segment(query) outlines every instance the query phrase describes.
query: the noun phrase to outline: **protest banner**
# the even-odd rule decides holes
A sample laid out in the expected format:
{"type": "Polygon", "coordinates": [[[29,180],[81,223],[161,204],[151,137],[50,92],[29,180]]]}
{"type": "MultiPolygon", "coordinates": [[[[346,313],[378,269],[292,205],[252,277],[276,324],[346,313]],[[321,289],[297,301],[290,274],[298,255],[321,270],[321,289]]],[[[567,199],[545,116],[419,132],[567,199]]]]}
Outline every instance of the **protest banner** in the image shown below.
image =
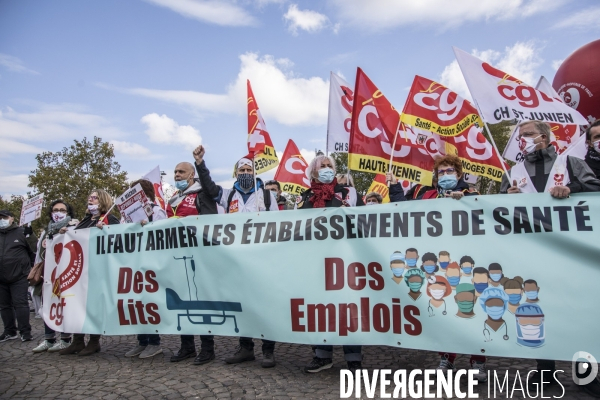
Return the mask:
{"type": "Polygon", "coordinates": [[[44,199],[44,194],[39,194],[24,201],[23,204],[19,220],[19,223],[21,226],[31,222],[39,218],[42,212],[44,199]]]}
{"type": "Polygon", "coordinates": [[[123,194],[117,197],[115,203],[121,215],[127,223],[136,222],[140,222],[148,219],[153,213],[152,206],[149,201],[140,184],[137,184],[123,193],[123,194]]]}
{"type": "Polygon", "coordinates": [[[248,151],[254,155],[254,170],[257,175],[277,167],[279,162],[272,141],[268,132],[252,90],[251,85],[249,80],[247,80],[247,93],[248,97],[247,101],[248,121],[248,138],[247,136],[248,151]]]}
{"type": "Polygon", "coordinates": [[[330,74],[330,88],[329,97],[328,120],[326,154],[330,151],[344,153],[348,153],[353,101],[353,92],[348,83],[336,74],[332,72],[330,74]]]}
{"type": "Polygon", "coordinates": [[[166,210],[166,206],[165,195],[163,191],[161,175],[160,167],[156,165],[156,167],[141,178],[149,181],[153,184],[155,195],[155,200],[156,204],[160,206],[161,208],[166,210]]]}
{"type": "Polygon", "coordinates": [[[433,159],[424,148],[416,142],[416,137],[405,131],[400,130],[400,114],[360,68],[357,71],[352,117],[349,156],[349,168],[358,171],[380,174],[384,174],[390,171],[400,180],[407,180],[431,186],[433,159]]]}
{"type": "Polygon", "coordinates": [[[301,154],[296,144],[290,139],[287,144],[283,154],[282,159],[275,174],[274,179],[280,183],[282,191],[291,194],[298,196],[310,187],[310,179],[306,176],[306,171],[308,164],[301,154]]]}
{"type": "Polygon", "coordinates": [[[424,142],[424,146],[432,157],[441,156],[448,154],[456,155],[461,158],[464,171],[474,175],[483,176],[500,182],[504,172],[502,159],[482,133],[483,123],[476,109],[472,104],[441,84],[423,77],[415,76],[401,118],[403,122],[411,127],[406,130],[412,130],[417,136],[417,142],[424,142]]]}
{"type": "Polygon", "coordinates": [[[600,226],[600,209],[588,206],[600,200],[600,193],[576,194],[562,201],[540,192],[536,194],[474,196],[461,199],[395,203],[359,208],[352,207],[238,214],[229,216],[209,215],[157,221],[144,226],[137,224],[110,225],[100,229],[73,230],[58,236],[49,244],[44,276],[44,319],[50,328],[63,332],[116,335],[143,333],[243,336],[293,343],[375,345],[492,356],[568,360],[578,351],[600,354],[600,343],[597,338],[596,302],[591,300],[600,280],[598,233],[600,226]]]}
{"type": "Polygon", "coordinates": [[[580,113],[562,102],[508,74],[459,49],[454,46],[454,51],[456,58],[472,96],[481,112],[483,120],[489,123],[495,123],[505,120],[517,120],[521,121],[534,120],[566,124],[586,125],[587,121],[580,113]]]}
{"type": "Polygon", "coordinates": [[[379,193],[382,197],[382,203],[390,203],[389,190],[388,183],[385,175],[377,174],[374,178],[369,188],[366,193],[374,192],[379,193]]]}

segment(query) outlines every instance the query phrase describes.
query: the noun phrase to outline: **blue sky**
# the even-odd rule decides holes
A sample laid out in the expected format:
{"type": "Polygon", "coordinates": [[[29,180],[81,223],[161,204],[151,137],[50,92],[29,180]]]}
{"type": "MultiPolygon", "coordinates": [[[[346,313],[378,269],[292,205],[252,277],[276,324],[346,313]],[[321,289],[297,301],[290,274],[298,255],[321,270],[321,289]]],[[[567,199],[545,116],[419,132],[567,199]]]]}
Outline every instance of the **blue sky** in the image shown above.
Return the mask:
{"type": "Polygon", "coordinates": [[[593,0],[351,0],[300,1],[272,0],[138,0],[68,1],[0,0],[0,195],[27,193],[27,175],[35,166],[35,155],[42,151],[56,151],[78,139],[96,135],[115,144],[116,158],[132,181],[158,165],[168,173],[166,181],[171,183],[174,164],[191,158],[191,148],[200,143],[207,147],[206,160],[215,180],[229,186],[233,162],[246,153],[245,81],[250,78],[258,104],[276,148],[280,154],[291,137],[306,154],[325,147],[329,72],[337,72],[353,85],[357,65],[361,67],[397,108],[401,108],[415,73],[439,81],[468,97],[464,81],[455,62],[451,45],[473,53],[533,85],[542,74],[551,81],[561,61],[582,45],[599,38],[600,3],[593,0]]]}

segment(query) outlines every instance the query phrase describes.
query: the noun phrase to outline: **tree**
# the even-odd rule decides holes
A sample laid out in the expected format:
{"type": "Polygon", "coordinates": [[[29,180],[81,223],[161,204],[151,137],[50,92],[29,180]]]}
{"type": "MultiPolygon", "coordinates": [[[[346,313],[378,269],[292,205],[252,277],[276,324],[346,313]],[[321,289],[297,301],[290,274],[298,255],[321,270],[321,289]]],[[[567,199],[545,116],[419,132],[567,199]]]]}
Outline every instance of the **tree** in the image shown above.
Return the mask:
{"type": "MultiPolygon", "coordinates": [[[[496,124],[488,124],[489,129],[501,155],[502,154],[508,143],[512,129],[516,122],[512,121],[503,121],[496,124]]],[[[499,193],[501,183],[484,177],[479,177],[477,184],[477,190],[482,194],[495,194],[499,193]]],[[[484,128],[483,135],[491,142],[487,130],[484,128]]],[[[515,163],[508,161],[509,165],[509,169],[515,163]]]]}
{"type": "Polygon", "coordinates": [[[23,203],[25,199],[23,196],[12,195],[10,199],[5,199],[0,196],[0,210],[8,210],[12,212],[15,217],[15,220],[18,224],[23,203]]]}
{"type": "MultiPolygon", "coordinates": [[[[112,145],[95,136],[92,143],[85,138],[81,141],[75,140],[74,144],[57,152],[44,152],[36,156],[37,167],[29,176],[29,186],[33,188],[36,193],[44,193],[47,204],[57,199],[62,199],[74,207],[75,217],[80,219],[84,217],[87,207],[87,198],[94,189],[102,189],[108,192],[113,197],[121,194],[127,187],[127,174],[114,159],[114,149],[112,145]]],[[[48,216],[44,212],[41,219],[42,226],[46,226],[48,222],[48,216]]]]}
{"type": "MultiPolygon", "coordinates": [[[[353,179],[356,191],[362,196],[366,195],[367,191],[371,185],[374,178],[375,178],[375,174],[366,172],[352,171],[351,175],[353,179]]],[[[335,160],[336,166],[336,174],[346,174],[348,171],[348,153],[338,153],[334,152],[329,155],[335,160]]]]}

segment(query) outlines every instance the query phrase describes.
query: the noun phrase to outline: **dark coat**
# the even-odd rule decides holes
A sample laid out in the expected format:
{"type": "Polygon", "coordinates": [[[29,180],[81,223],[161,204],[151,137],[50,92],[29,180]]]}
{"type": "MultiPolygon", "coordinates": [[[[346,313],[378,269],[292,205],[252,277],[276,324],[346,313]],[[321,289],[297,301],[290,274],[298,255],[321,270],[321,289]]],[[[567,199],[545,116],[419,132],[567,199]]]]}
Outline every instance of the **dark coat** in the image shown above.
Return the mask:
{"type": "MultiPolygon", "coordinates": [[[[349,192],[349,188],[339,184],[337,184],[334,189],[334,196],[329,200],[325,202],[325,208],[337,207],[346,206],[343,202],[347,197],[349,192]]],[[[297,209],[306,209],[313,208],[313,203],[309,200],[313,195],[312,189],[308,189],[301,195],[301,199],[298,205],[297,209]]],[[[365,206],[361,196],[357,194],[356,206],[365,206]]]]}
{"type": "Polygon", "coordinates": [[[31,249],[27,239],[24,233],[24,228],[14,223],[5,229],[0,229],[0,283],[12,283],[27,277],[35,259],[35,252],[31,249]]]}

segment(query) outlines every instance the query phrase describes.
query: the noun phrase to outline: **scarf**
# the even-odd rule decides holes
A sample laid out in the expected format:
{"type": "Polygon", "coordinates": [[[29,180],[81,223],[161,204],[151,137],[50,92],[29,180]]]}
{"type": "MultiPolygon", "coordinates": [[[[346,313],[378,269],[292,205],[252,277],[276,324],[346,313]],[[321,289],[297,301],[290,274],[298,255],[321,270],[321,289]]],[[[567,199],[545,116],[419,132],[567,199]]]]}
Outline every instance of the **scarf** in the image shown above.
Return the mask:
{"type": "Polygon", "coordinates": [[[328,184],[322,183],[318,181],[313,181],[311,185],[311,189],[313,193],[309,200],[313,204],[313,208],[325,208],[325,202],[331,200],[334,194],[334,190],[337,183],[337,178],[334,178],[332,182],[328,184]]]}
{"type": "Polygon", "coordinates": [[[600,176],[600,155],[593,147],[589,147],[586,155],[584,159],[588,165],[592,170],[596,176],[596,177],[600,176]]]}
{"type": "Polygon", "coordinates": [[[66,216],[63,220],[56,222],[50,221],[47,228],[46,232],[47,238],[52,239],[54,235],[58,233],[60,229],[68,225],[71,220],[71,216],[66,216]]]}

